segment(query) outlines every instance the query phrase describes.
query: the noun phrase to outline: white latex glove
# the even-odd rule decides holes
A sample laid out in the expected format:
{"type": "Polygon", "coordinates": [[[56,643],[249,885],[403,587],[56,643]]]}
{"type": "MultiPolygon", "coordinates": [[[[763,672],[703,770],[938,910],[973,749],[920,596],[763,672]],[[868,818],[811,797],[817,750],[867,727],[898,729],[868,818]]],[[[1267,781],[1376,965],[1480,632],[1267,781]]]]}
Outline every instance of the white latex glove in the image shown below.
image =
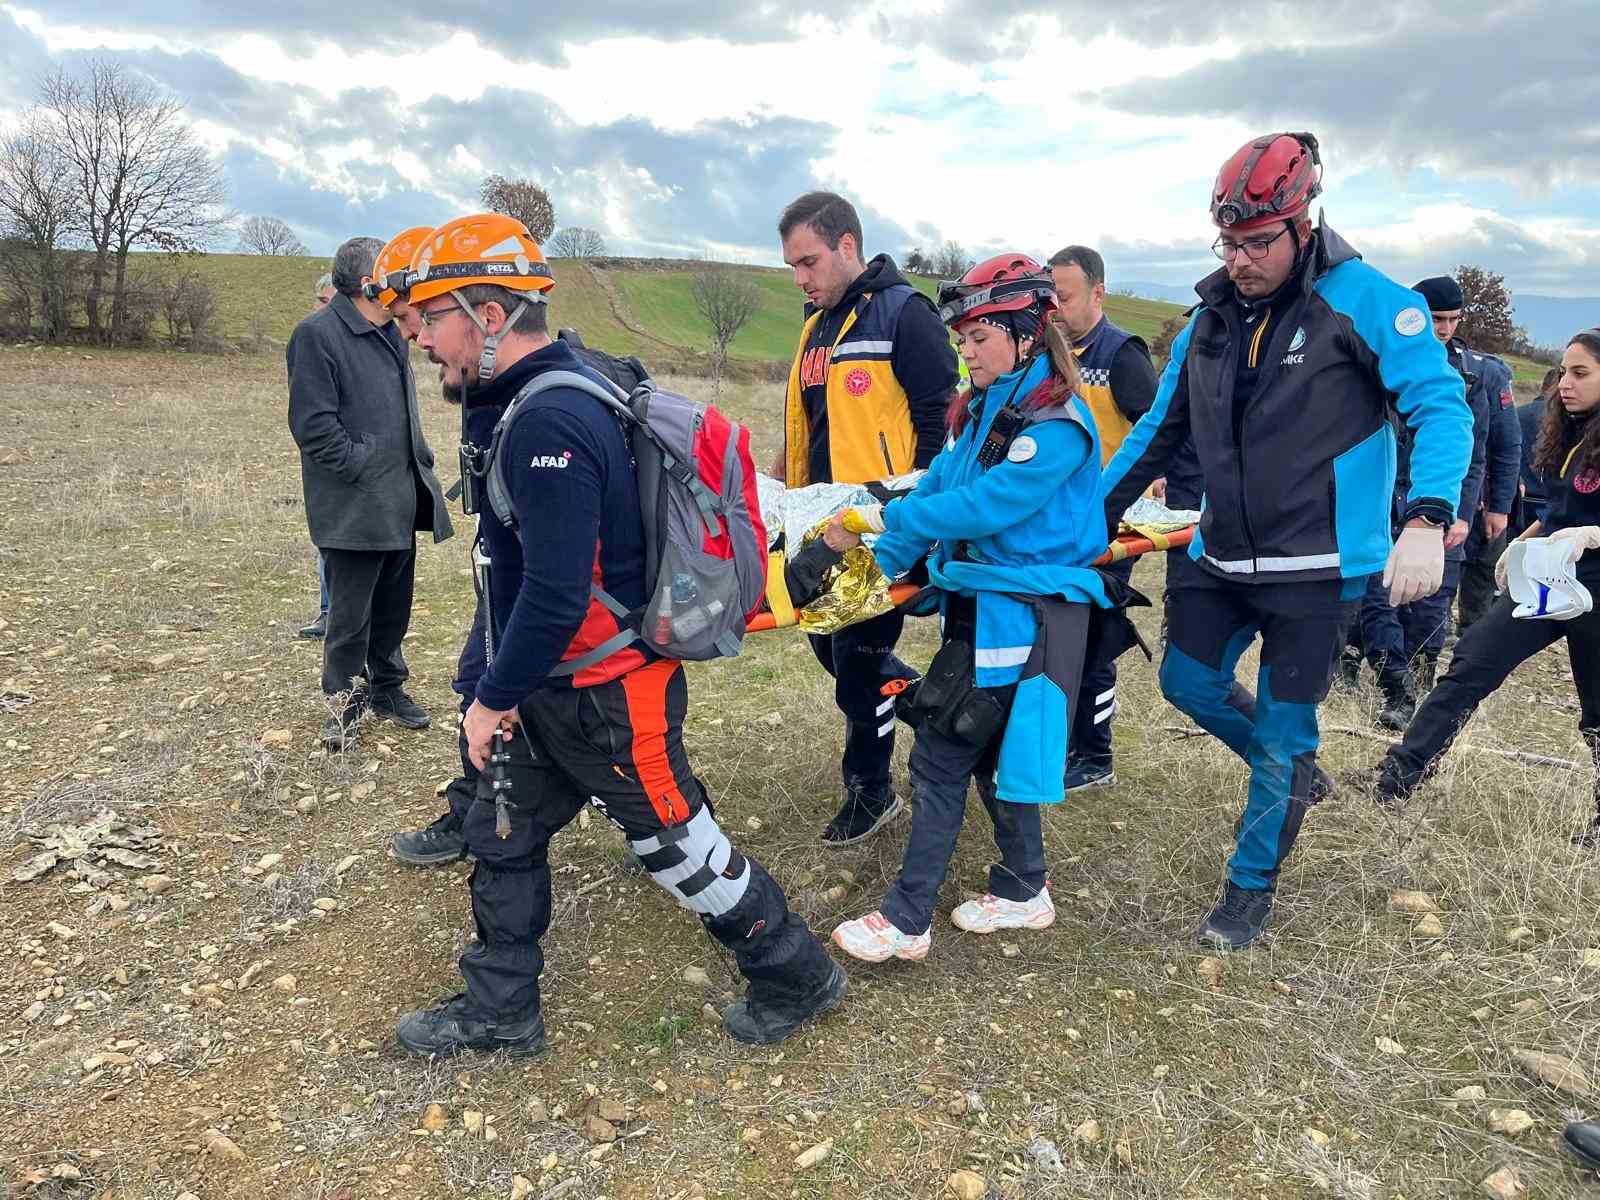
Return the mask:
{"type": "Polygon", "coordinates": [[[1494,576],[1497,592],[1502,593],[1506,592],[1508,588],[1508,572],[1510,551],[1515,542],[1510,542],[1497,560],[1494,569],[1494,576]]]}
{"type": "Polygon", "coordinates": [[[1586,552],[1600,550],[1600,526],[1584,526],[1563,529],[1548,535],[1551,541],[1564,541],[1572,543],[1569,552],[1570,560],[1575,562],[1586,552]]]}
{"type": "Polygon", "coordinates": [[[1401,532],[1390,553],[1381,582],[1390,589],[1390,606],[1399,607],[1431,595],[1442,586],[1444,567],[1443,529],[1422,525],[1407,525],[1401,532]]]}

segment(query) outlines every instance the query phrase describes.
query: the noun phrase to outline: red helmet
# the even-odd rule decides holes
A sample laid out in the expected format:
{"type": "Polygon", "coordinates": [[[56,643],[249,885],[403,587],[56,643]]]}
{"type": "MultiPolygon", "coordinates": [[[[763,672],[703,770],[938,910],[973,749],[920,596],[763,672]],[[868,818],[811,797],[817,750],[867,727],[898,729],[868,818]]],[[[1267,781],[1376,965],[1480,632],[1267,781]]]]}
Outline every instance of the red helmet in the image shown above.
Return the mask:
{"type": "Polygon", "coordinates": [[[939,315],[950,326],[987,315],[1022,311],[1038,303],[1046,315],[1057,307],[1057,298],[1051,273],[1028,255],[1007,252],[973,266],[960,280],[941,282],[938,295],[939,315]]]}
{"type": "Polygon", "coordinates": [[[1214,184],[1210,209],[1213,221],[1220,228],[1242,231],[1305,216],[1313,199],[1321,193],[1321,162],[1317,138],[1308,132],[1269,134],[1245,144],[1223,165],[1214,184]]]}

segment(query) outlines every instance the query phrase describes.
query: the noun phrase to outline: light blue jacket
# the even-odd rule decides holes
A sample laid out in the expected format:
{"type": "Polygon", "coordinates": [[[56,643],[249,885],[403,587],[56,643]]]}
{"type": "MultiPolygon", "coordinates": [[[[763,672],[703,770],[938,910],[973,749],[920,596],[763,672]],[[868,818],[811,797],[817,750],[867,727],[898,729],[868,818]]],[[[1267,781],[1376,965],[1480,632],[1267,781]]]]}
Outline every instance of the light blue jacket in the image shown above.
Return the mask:
{"type": "Polygon", "coordinates": [[[883,508],[885,530],[872,552],[887,576],[899,576],[927,555],[931,582],[939,590],[976,596],[976,684],[985,687],[1019,684],[1004,736],[997,782],[1000,798],[1015,802],[1048,803],[1060,801],[1067,744],[1067,698],[1059,682],[1041,674],[1023,678],[1040,629],[1033,605],[1015,596],[1053,597],[1104,607],[1110,604],[1101,578],[1089,565],[1105,551],[1104,519],[1098,502],[1100,453],[1091,415],[1081,398],[1073,397],[1067,406],[1038,413],[1013,441],[1007,459],[984,471],[976,455],[999,410],[1014,395],[1019,403],[1049,378],[1049,362],[1040,356],[973,395],[967,427],[933,461],[915,491],[883,508]]]}

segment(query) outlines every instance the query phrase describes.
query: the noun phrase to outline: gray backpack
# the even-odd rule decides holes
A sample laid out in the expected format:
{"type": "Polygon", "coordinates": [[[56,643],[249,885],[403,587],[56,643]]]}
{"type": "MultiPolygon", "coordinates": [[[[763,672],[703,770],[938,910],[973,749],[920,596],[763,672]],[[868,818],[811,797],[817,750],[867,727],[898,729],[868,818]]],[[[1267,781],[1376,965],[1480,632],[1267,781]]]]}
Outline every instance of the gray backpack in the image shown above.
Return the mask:
{"type": "Polygon", "coordinates": [[[494,516],[516,532],[517,528],[499,452],[507,430],[533,397],[552,388],[571,388],[591,396],[618,415],[628,435],[638,481],[644,536],[647,597],[642,609],[629,610],[602,588],[594,587],[591,594],[618,619],[623,631],[579,658],[561,663],[552,674],[568,677],[642,640],[658,655],[681,660],[701,660],[738,655],[749,617],[761,607],[766,588],[767,538],[760,510],[748,430],[713,407],[658,388],[647,378],[629,393],[612,383],[570,371],[546,371],[529,383],[509,404],[494,430],[485,471],[486,497],[494,516]]]}

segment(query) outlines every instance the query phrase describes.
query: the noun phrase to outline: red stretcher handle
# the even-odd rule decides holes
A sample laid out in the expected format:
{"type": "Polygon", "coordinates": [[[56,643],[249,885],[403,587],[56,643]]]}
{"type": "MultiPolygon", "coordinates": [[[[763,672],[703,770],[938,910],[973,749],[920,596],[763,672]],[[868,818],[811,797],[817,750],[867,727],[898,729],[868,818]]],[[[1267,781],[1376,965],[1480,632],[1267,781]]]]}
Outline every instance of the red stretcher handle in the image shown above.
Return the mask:
{"type": "MultiPolygon", "coordinates": [[[[1104,566],[1123,559],[1138,557],[1158,549],[1155,543],[1145,536],[1135,533],[1120,535],[1113,544],[1118,549],[1116,554],[1110,546],[1093,565],[1104,566]]],[[[763,611],[752,617],[747,626],[747,633],[768,631],[777,627],[771,612],[763,611]]],[[[890,586],[889,595],[897,605],[910,599],[919,589],[918,584],[898,583],[890,586]]],[[[1189,526],[1165,535],[1169,548],[1186,547],[1192,540],[1195,527],[1189,526]]]]}

